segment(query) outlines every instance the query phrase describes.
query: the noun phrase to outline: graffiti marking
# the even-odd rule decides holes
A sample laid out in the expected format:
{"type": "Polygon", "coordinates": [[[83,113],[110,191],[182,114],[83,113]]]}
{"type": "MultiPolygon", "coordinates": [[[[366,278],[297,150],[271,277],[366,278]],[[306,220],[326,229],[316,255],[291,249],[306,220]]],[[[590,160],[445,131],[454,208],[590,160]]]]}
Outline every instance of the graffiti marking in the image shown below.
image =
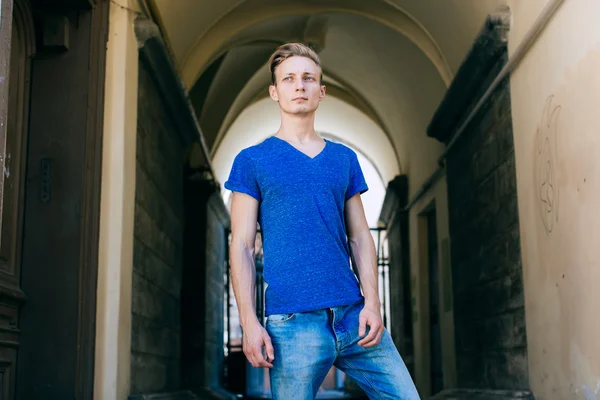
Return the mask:
{"type": "Polygon", "coordinates": [[[559,200],[559,190],[556,167],[558,156],[557,136],[558,134],[558,123],[561,107],[553,104],[554,96],[549,96],[544,107],[541,119],[536,132],[536,145],[537,158],[535,161],[535,180],[538,191],[536,203],[542,222],[547,233],[551,233],[554,228],[554,224],[558,222],[559,200]]]}

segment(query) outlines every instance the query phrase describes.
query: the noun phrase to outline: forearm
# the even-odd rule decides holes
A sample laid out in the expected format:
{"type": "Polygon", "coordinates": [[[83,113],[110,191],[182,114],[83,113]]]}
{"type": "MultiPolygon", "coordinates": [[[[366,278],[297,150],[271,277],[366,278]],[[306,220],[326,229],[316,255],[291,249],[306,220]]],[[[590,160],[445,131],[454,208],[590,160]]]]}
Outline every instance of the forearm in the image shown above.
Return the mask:
{"type": "Polygon", "coordinates": [[[240,323],[242,327],[246,326],[257,321],[255,306],[255,277],[256,273],[254,257],[254,249],[249,249],[248,245],[232,242],[230,253],[231,279],[240,317],[240,323]]]}
{"type": "Polygon", "coordinates": [[[374,309],[379,309],[380,303],[378,289],[378,271],[376,251],[373,239],[369,231],[366,230],[349,239],[349,241],[357,267],[361,286],[365,300],[365,305],[374,309]]]}

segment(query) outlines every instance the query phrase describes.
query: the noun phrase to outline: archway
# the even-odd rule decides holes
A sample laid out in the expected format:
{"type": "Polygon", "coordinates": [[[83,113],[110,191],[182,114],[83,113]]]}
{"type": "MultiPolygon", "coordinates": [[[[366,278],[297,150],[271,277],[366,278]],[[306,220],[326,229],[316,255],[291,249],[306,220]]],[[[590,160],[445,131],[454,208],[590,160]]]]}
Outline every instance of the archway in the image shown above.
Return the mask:
{"type": "MultiPolygon", "coordinates": [[[[399,173],[399,167],[394,152],[386,135],[370,118],[356,108],[334,97],[329,96],[321,104],[315,122],[316,129],[325,138],[342,143],[356,151],[370,190],[362,196],[369,226],[376,227],[387,184],[395,176],[399,173]]],[[[227,178],[235,157],[242,149],[258,143],[272,135],[278,130],[280,121],[279,109],[269,97],[256,102],[243,111],[231,126],[214,155],[213,166],[221,187],[224,201],[229,204],[230,192],[222,186],[227,178]]]]}

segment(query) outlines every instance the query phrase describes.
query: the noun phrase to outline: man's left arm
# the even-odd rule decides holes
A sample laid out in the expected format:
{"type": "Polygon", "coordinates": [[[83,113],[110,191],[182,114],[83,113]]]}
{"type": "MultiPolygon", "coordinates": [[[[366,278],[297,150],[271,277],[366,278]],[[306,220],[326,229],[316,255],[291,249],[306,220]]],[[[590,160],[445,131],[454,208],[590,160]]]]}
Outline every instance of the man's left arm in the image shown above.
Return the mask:
{"type": "Polygon", "coordinates": [[[356,263],[363,293],[365,300],[365,305],[359,316],[359,336],[364,337],[357,343],[361,346],[368,347],[376,346],[380,342],[384,329],[381,317],[378,289],[378,282],[377,259],[374,241],[367,223],[360,194],[356,194],[345,202],[345,217],[348,240],[356,263]],[[369,333],[365,338],[366,326],[370,327],[369,333]]]}

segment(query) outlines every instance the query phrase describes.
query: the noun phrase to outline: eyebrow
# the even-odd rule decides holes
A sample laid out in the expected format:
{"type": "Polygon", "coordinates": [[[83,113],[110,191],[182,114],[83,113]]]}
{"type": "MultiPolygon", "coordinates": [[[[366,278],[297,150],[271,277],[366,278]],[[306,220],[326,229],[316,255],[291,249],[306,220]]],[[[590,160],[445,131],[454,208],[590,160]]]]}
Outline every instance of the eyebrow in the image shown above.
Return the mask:
{"type": "MultiPolygon", "coordinates": [[[[315,73],[311,72],[306,72],[306,71],[301,74],[303,75],[315,75],[315,73]]],[[[296,75],[294,74],[296,73],[290,72],[283,76],[289,76],[296,75]]]]}

